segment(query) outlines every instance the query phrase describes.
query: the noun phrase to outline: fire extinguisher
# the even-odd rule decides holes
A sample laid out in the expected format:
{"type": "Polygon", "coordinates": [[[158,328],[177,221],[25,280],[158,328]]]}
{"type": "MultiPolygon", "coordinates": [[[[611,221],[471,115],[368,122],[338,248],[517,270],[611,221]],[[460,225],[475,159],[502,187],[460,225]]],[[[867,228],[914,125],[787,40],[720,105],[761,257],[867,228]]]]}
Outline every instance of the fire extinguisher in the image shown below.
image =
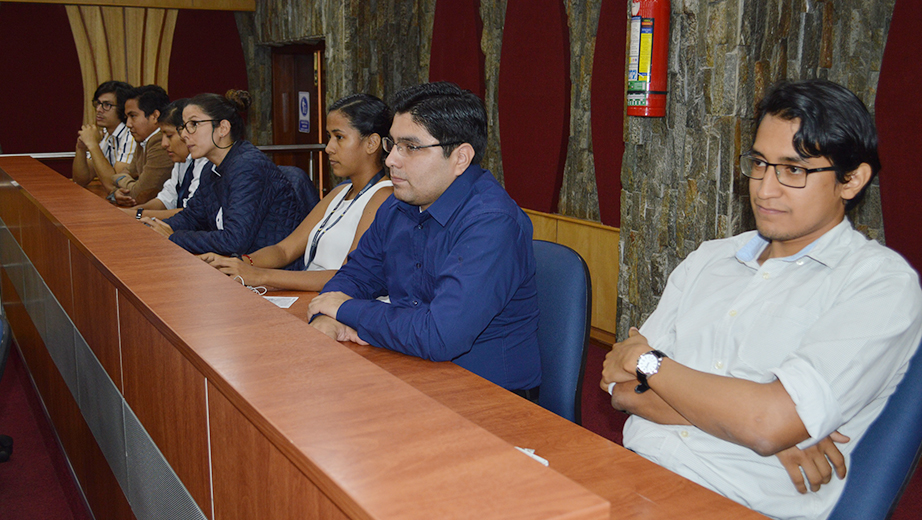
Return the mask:
{"type": "Polygon", "coordinates": [[[632,116],[659,117],[665,116],[667,85],[667,72],[669,25],[671,9],[670,0],[631,0],[630,42],[628,68],[627,107],[627,115],[632,116]]]}

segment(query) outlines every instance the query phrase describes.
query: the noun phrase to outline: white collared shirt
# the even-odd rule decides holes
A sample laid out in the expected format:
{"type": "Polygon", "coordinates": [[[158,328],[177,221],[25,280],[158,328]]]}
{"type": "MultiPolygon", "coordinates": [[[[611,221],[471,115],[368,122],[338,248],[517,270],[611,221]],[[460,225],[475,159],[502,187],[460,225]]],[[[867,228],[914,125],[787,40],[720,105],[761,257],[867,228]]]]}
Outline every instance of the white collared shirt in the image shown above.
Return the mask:
{"type": "Polygon", "coordinates": [[[157,197],[164,205],[167,210],[175,209],[178,207],[185,208],[188,200],[191,199],[199,185],[202,171],[205,165],[209,163],[208,159],[204,157],[197,159],[192,159],[191,155],[182,163],[176,163],[171,174],[171,178],[164,183],[162,190],[158,193],[157,197]],[[178,201],[178,189],[184,178],[189,165],[194,162],[193,175],[187,196],[183,201],[178,201]]]}
{"type": "MultiPolygon", "coordinates": [[[[767,242],[754,232],[703,244],[671,274],[659,305],[640,330],[653,347],[686,366],[704,372],[766,383],[779,379],[794,402],[798,414],[811,436],[801,447],[815,443],[837,430],[852,440],[839,447],[850,464],[850,452],[879,413],[900,380],[922,336],[922,291],[917,274],[898,254],[861,235],[845,220],[795,256],[757,261],[767,242]]],[[[825,518],[831,512],[845,484],[835,477],[817,493],[799,494],[776,456],[762,457],[747,448],[718,439],[694,427],[659,425],[633,415],[624,427],[624,446],[667,468],[762,513],[781,518],[825,518]]]]}

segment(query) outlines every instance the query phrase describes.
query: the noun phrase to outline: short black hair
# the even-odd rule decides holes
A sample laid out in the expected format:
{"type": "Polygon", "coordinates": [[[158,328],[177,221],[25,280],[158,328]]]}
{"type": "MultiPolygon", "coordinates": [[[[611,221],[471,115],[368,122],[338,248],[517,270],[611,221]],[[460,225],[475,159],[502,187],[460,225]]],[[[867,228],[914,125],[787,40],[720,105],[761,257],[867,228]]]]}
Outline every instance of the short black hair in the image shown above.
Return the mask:
{"type": "Polygon", "coordinates": [[[169,98],[165,90],[161,87],[157,85],[146,85],[132,89],[127,95],[126,100],[137,99],[138,106],[143,112],[146,117],[150,117],[154,111],[162,111],[170,102],[169,98]]]}
{"type": "Polygon", "coordinates": [[[162,109],[158,118],[158,123],[170,125],[176,127],[177,129],[183,125],[182,113],[189,100],[188,98],[181,98],[170,103],[162,109]]]}
{"type": "MultiPolygon", "coordinates": [[[[421,125],[436,139],[440,142],[468,143],[473,147],[475,154],[471,164],[479,164],[485,152],[487,140],[487,120],[486,113],[482,100],[470,91],[461,89],[458,85],[448,82],[437,82],[418,85],[401,90],[394,95],[392,105],[395,114],[409,113],[415,123],[421,125]]],[[[446,158],[453,152],[457,145],[443,146],[443,153],[446,158]]]]}
{"type": "Polygon", "coordinates": [[[124,110],[124,104],[128,94],[133,88],[131,85],[125,82],[112,80],[104,82],[98,86],[94,93],[92,100],[97,101],[101,95],[108,93],[114,93],[116,97],[116,108],[119,119],[124,123],[127,119],[124,110]]]}
{"type": "Polygon", "coordinates": [[[836,169],[836,178],[839,183],[847,183],[848,175],[863,163],[869,164],[872,170],[872,176],[859,194],[846,203],[846,210],[850,210],[858,204],[881,167],[877,146],[878,141],[875,123],[865,104],[852,92],[841,85],[827,80],[813,79],[793,82],[785,80],[774,85],[758,105],[756,117],[757,128],[767,114],[786,120],[799,119],[800,126],[793,139],[794,148],[803,158],[826,157],[836,169]]]}

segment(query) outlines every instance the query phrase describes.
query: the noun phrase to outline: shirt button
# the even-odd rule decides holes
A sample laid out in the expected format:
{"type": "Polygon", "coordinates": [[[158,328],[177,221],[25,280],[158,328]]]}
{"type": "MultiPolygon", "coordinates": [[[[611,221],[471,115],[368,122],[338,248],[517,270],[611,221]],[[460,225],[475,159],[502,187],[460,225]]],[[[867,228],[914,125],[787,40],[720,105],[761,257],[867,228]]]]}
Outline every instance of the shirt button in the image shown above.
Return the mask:
{"type": "Polygon", "coordinates": [[[416,267],[417,269],[421,268],[421,263],[416,263],[416,267]]]}
{"type": "Polygon", "coordinates": [[[418,305],[418,300],[414,300],[413,303],[414,306],[418,305]]]}
{"type": "Polygon", "coordinates": [[[420,223],[417,227],[418,230],[422,230],[423,229],[423,225],[421,224],[420,223]]]}
{"type": "Polygon", "coordinates": [[[796,265],[801,266],[805,263],[803,259],[801,259],[796,261],[796,265]]]}
{"type": "Polygon", "coordinates": [[[716,369],[721,369],[725,366],[724,365],[722,361],[717,361],[714,366],[715,366],[716,369]]]}
{"type": "Polygon", "coordinates": [[[768,280],[770,278],[770,274],[768,272],[764,272],[762,275],[763,279],[768,280]]]}
{"type": "Polygon", "coordinates": [[[680,432],[680,436],[684,438],[688,438],[689,437],[689,433],[687,430],[683,430],[680,432]]]}
{"type": "Polygon", "coordinates": [[[728,314],[730,315],[728,316],[735,317],[737,315],[737,311],[735,310],[730,310],[728,314]]]}

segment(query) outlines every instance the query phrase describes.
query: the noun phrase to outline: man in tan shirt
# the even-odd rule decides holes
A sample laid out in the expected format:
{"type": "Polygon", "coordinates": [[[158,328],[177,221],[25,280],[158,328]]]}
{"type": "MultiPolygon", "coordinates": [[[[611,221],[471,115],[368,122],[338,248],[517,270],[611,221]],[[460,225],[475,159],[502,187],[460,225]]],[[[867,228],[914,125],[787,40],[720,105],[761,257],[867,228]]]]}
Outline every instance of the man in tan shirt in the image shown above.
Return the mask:
{"type": "Polygon", "coordinates": [[[139,145],[134,157],[128,167],[109,178],[101,175],[100,180],[110,193],[107,199],[122,206],[132,206],[146,202],[157,195],[166,181],[170,178],[173,164],[165,150],[161,145],[161,135],[157,121],[161,110],[170,102],[167,94],[161,87],[154,85],[147,85],[133,89],[128,95],[125,104],[126,124],[139,145]]]}

